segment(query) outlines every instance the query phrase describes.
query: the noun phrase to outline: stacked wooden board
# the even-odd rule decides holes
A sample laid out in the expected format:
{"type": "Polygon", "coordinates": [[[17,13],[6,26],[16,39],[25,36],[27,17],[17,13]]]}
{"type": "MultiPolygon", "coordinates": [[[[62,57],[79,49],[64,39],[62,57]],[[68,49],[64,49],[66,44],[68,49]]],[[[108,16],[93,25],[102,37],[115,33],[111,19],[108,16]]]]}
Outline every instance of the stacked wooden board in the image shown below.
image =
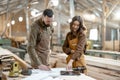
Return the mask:
{"type": "Polygon", "coordinates": [[[4,49],[0,47],[0,56],[4,55],[11,56],[17,61],[18,61],[21,67],[24,68],[30,68],[32,67],[23,60],[18,57],[18,56],[6,49],[4,49]]]}

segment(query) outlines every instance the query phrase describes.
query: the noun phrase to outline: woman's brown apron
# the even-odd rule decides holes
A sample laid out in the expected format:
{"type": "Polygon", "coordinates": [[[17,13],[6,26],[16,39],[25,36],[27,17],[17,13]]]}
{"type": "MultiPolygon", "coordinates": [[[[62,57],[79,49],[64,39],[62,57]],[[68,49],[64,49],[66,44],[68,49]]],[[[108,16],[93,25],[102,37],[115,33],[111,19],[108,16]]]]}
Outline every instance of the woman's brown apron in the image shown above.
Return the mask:
{"type": "MultiPolygon", "coordinates": [[[[86,65],[84,57],[84,52],[80,54],[83,54],[77,59],[73,62],[72,67],[74,68],[78,67],[82,67],[82,66],[86,67],[86,65]]],[[[78,42],[78,38],[74,38],[76,39],[69,40],[69,46],[71,50],[76,50],[78,42]]],[[[71,55],[70,53],[66,59],[67,63],[69,62],[73,54],[72,52],[71,55]]],[[[84,70],[84,73],[87,73],[87,70],[84,70]]]]}

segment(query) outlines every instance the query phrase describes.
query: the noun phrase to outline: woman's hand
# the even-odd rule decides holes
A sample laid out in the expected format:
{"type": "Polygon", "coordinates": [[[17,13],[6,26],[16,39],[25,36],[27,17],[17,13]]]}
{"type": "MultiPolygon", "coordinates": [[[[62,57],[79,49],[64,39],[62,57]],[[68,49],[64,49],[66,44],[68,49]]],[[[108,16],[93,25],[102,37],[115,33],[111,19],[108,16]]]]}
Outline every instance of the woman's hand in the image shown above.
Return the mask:
{"type": "Polygon", "coordinates": [[[76,50],[71,50],[71,53],[74,53],[75,51],[76,50]]]}
{"type": "Polygon", "coordinates": [[[38,66],[39,69],[48,71],[51,70],[50,67],[42,64],[43,65],[38,66]]]}
{"type": "Polygon", "coordinates": [[[72,70],[72,66],[73,60],[71,58],[69,62],[67,65],[66,70],[69,70],[67,71],[72,70]]]}

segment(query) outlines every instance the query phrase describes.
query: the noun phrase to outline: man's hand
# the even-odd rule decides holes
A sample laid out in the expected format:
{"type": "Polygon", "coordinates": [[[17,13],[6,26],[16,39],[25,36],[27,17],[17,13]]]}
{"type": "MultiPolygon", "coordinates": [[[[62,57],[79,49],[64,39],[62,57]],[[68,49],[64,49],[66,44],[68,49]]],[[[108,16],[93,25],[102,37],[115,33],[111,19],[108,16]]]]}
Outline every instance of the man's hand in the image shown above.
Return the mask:
{"type": "Polygon", "coordinates": [[[42,64],[39,66],[38,67],[39,69],[48,71],[51,70],[50,67],[42,64]]]}
{"type": "Polygon", "coordinates": [[[67,65],[66,70],[69,70],[67,71],[72,70],[72,66],[73,60],[71,58],[69,62],[67,65]]]}

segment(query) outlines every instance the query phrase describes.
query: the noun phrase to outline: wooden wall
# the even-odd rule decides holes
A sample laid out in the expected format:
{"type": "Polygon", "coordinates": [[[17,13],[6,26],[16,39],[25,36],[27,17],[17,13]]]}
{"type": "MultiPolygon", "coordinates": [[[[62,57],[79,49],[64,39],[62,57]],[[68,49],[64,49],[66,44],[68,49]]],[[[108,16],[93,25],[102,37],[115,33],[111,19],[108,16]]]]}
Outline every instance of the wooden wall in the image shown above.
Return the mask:
{"type": "Polygon", "coordinates": [[[119,51],[120,47],[120,42],[117,40],[113,41],[105,41],[105,50],[115,51],[119,51]]]}
{"type": "Polygon", "coordinates": [[[24,11],[20,11],[15,14],[13,14],[11,15],[11,19],[14,18],[15,20],[15,24],[13,25],[11,25],[11,36],[21,36],[19,37],[23,36],[27,36],[26,25],[26,20],[24,11]],[[23,17],[23,21],[21,22],[20,23],[18,19],[20,16],[23,17]],[[12,17],[12,15],[13,15],[13,16],[12,17]]]}
{"type": "Polygon", "coordinates": [[[6,21],[5,23],[6,17],[6,15],[4,14],[2,15],[0,15],[0,35],[2,33],[5,27],[6,21]]]}
{"type": "Polygon", "coordinates": [[[8,26],[5,33],[3,36],[8,37],[17,41],[21,41],[22,39],[22,41],[26,39],[27,34],[26,27],[26,22],[25,11],[23,10],[20,11],[15,13],[9,13],[8,16],[8,20],[6,20],[6,14],[0,15],[0,36],[2,34],[4,30],[7,25],[7,23],[11,23],[10,24],[9,28],[8,26]],[[20,16],[23,17],[23,21],[21,22],[20,23],[18,19],[20,16]],[[16,24],[12,25],[11,22],[14,17],[15,23],[16,24]]]}

